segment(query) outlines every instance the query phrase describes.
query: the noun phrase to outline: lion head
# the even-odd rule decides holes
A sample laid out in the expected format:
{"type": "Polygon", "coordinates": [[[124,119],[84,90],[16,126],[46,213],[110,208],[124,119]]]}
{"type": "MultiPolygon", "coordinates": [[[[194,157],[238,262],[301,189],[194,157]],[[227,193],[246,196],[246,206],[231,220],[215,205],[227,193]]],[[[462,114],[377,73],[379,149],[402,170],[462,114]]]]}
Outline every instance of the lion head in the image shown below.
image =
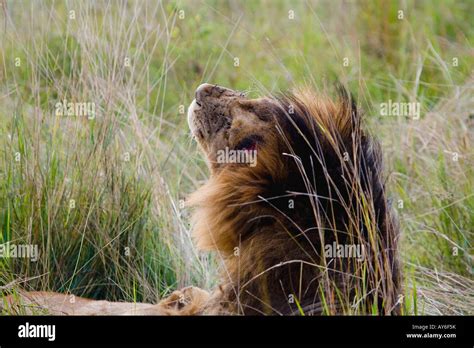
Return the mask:
{"type": "Polygon", "coordinates": [[[361,129],[360,113],[346,90],[339,87],[339,96],[334,99],[327,94],[318,94],[309,89],[302,89],[286,94],[250,99],[243,94],[217,85],[203,84],[197,90],[188,112],[189,126],[205,156],[211,172],[208,182],[190,197],[189,204],[195,207],[193,218],[193,235],[199,248],[217,251],[224,261],[222,295],[216,306],[229,306],[231,312],[250,314],[273,313],[285,314],[305,311],[309,313],[364,313],[376,307],[383,313],[391,313],[395,310],[399,287],[399,272],[396,256],[397,227],[388,206],[382,178],[381,155],[379,145],[361,129]],[[333,253],[338,249],[349,246],[359,246],[364,254],[357,258],[333,253]],[[360,308],[353,310],[347,305],[359,300],[360,308]]]}
{"type": "Polygon", "coordinates": [[[205,154],[213,174],[217,174],[221,169],[231,170],[241,166],[233,164],[246,164],[252,166],[257,164],[252,160],[252,155],[258,151],[274,152],[278,150],[279,143],[275,137],[274,120],[272,116],[276,110],[277,106],[271,99],[263,98],[253,100],[246,98],[243,93],[233,91],[216,85],[203,84],[196,90],[196,97],[189,108],[188,115],[188,122],[192,133],[197,140],[205,154]],[[226,153],[229,156],[218,156],[226,153]]]}

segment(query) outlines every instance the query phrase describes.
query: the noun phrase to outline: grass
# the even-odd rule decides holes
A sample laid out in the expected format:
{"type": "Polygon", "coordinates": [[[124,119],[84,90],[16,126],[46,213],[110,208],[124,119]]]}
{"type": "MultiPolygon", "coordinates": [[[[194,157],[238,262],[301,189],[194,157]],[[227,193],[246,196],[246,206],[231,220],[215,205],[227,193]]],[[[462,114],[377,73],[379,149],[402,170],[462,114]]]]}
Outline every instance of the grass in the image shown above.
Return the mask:
{"type": "Polygon", "coordinates": [[[206,288],[214,287],[219,266],[213,256],[197,253],[190,238],[189,213],[181,204],[188,194],[200,186],[209,174],[188,133],[185,114],[197,85],[206,81],[246,91],[253,97],[307,83],[319,88],[339,80],[349,86],[366,112],[368,127],[378,136],[384,151],[389,191],[400,218],[406,289],[405,314],[474,314],[474,292],[472,247],[474,230],[473,85],[473,29],[469,19],[474,7],[470,1],[373,2],[305,1],[226,1],[99,1],[2,1],[0,48],[0,203],[1,243],[39,244],[40,260],[0,258],[0,289],[4,295],[23,289],[69,291],[77,295],[100,299],[154,302],[176,288],[192,284],[206,288]],[[379,116],[379,105],[389,100],[421,103],[421,119],[379,116]],[[94,102],[96,117],[55,116],[55,103],[65,99],[71,102],[94,102]]]}

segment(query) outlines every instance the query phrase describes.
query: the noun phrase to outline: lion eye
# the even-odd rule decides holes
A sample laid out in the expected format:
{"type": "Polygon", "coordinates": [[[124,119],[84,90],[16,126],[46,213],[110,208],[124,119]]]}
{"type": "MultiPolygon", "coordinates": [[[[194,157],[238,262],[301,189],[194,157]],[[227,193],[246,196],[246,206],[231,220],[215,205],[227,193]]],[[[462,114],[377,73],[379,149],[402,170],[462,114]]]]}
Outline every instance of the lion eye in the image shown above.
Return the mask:
{"type": "Polygon", "coordinates": [[[237,146],[234,148],[237,150],[246,150],[251,151],[256,150],[257,146],[258,143],[262,141],[262,138],[259,136],[255,136],[257,135],[249,137],[248,137],[239,142],[237,146]]]}

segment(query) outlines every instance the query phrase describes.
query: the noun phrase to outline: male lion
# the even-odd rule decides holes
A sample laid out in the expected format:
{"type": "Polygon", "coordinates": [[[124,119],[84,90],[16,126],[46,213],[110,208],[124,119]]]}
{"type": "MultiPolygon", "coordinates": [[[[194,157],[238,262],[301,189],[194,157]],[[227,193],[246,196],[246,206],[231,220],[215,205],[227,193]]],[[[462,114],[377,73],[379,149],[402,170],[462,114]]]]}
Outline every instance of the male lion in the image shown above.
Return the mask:
{"type": "Polygon", "coordinates": [[[382,176],[381,153],[379,145],[361,129],[361,116],[347,92],[340,87],[338,101],[303,88],[291,94],[250,100],[240,93],[216,85],[203,84],[198,89],[188,112],[188,123],[208,161],[211,172],[210,180],[189,198],[189,204],[195,207],[193,232],[198,248],[218,251],[224,263],[221,286],[211,296],[201,313],[278,314],[390,314],[398,312],[400,273],[396,255],[398,228],[388,206],[382,176]],[[222,162],[222,150],[231,151],[256,152],[256,164],[222,162]],[[359,250],[359,254],[347,255],[348,251],[359,250]]]}
{"type": "MultiPolygon", "coordinates": [[[[124,314],[278,314],[282,315],[353,314],[395,314],[399,312],[400,274],[397,258],[398,227],[388,205],[383,179],[380,146],[361,129],[361,116],[348,93],[342,87],[336,100],[305,88],[286,95],[248,100],[243,94],[216,85],[202,84],[198,89],[188,112],[189,127],[205,155],[211,172],[209,181],[189,198],[188,204],[194,208],[193,233],[198,249],[215,251],[223,262],[220,286],[210,294],[193,287],[177,291],[156,305],[138,304],[115,304],[104,301],[93,301],[63,310],[66,314],[78,313],[97,314],[119,313],[124,314]],[[80,310],[86,304],[91,308],[98,302],[102,303],[102,313],[80,310]]],[[[42,293],[34,299],[43,299],[44,307],[50,307],[42,293]]]]}

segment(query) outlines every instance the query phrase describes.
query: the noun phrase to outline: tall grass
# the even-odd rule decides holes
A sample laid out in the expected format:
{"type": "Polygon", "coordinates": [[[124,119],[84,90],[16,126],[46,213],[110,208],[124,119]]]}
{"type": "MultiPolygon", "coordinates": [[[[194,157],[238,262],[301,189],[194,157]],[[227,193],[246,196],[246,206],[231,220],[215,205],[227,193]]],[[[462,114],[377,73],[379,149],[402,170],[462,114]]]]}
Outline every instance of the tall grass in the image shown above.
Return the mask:
{"type": "Polygon", "coordinates": [[[181,201],[207,178],[207,170],[188,134],[184,110],[192,99],[195,87],[204,81],[249,91],[253,96],[303,84],[324,85],[337,79],[349,85],[366,111],[366,121],[384,146],[389,189],[401,220],[403,261],[406,267],[406,313],[473,313],[472,246],[474,228],[472,98],[473,29],[469,17],[474,9],[471,1],[372,2],[293,1],[103,1],[2,1],[0,54],[0,219],[2,226],[1,243],[39,244],[41,258],[35,263],[26,259],[0,258],[0,285],[4,295],[20,288],[69,292],[86,297],[154,302],[174,288],[192,284],[207,288],[215,286],[217,265],[211,255],[198,254],[190,239],[189,213],[181,201]],[[389,100],[421,102],[421,120],[379,117],[378,105],[389,100]],[[55,116],[55,104],[64,101],[95,103],[96,117],[55,116]]]}

